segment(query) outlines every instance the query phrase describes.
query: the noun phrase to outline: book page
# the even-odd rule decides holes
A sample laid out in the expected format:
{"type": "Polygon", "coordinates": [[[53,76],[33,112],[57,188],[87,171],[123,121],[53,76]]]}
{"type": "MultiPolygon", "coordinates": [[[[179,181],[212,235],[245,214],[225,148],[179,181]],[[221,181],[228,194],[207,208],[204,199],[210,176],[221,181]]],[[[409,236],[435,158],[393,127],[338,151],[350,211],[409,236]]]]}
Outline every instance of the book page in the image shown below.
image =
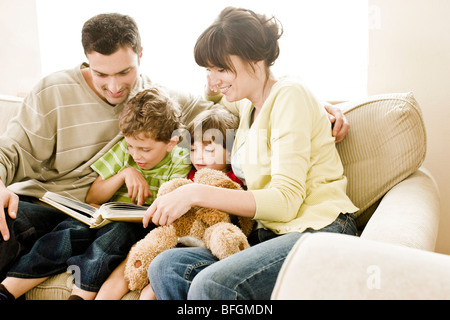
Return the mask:
{"type": "Polygon", "coordinates": [[[116,221],[135,221],[137,222],[142,221],[143,216],[148,208],[147,206],[141,206],[134,204],[130,203],[118,202],[109,202],[102,205],[99,209],[99,213],[104,219],[108,219],[116,221]]]}
{"type": "Polygon", "coordinates": [[[86,214],[85,212],[79,211],[72,209],[53,200],[49,198],[41,198],[41,202],[42,201],[56,208],[70,216],[89,225],[91,224],[91,220],[92,220],[91,214],[86,214]]]}
{"type": "Polygon", "coordinates": [[[65,206],[85,213],[92,217],[93,216],[97,210],[95,207],[80,201],[51,192],[46,192],[42,198],[44,200],[51,200],[54,202],[56,202],[65,206]]]}

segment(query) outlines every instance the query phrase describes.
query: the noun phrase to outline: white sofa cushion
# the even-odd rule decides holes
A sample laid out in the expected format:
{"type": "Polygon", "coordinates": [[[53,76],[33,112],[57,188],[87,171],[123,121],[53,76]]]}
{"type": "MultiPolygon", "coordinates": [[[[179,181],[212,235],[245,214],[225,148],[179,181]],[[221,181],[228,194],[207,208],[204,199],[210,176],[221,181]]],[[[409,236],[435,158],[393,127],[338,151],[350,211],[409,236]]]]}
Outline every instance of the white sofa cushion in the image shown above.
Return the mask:
{"type": "Polygon", "coordinates": [[[280,300],[291,299],[338,299],[391,300],[406,299],[411,300],[448,299],[450,295],[450,256],[422,250],[345,235],[332,233],[317,233],[305,235],[298,241],[289,254],[279,273],[273,293],[271,298],[280,300]]]}

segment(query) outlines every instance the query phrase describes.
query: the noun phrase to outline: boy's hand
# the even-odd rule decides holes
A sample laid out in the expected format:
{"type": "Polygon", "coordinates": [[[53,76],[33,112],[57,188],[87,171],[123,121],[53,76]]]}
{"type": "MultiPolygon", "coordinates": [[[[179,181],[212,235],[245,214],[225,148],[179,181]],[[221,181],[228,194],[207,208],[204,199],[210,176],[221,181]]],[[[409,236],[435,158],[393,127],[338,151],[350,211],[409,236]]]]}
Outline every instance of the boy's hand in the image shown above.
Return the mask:
{"type": "Polygon", "coordinates": [[[148,197],[152,195],[147,182],[140,172],[132,167],[130,167],[123,170],[122,173],[124,175],[124,179],[126,186],[128,190],[128,195],[131,199],[132,203],[137,202],[138,205],[143,205],[148,197]]]}

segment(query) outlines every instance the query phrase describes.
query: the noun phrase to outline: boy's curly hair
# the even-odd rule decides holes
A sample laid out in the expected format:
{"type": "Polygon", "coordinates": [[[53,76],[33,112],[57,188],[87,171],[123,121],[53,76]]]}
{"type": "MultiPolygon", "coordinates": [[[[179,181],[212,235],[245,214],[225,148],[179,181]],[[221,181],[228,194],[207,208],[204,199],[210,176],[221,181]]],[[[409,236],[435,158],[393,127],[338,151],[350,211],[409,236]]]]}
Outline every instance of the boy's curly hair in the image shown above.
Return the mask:
{"type": "Polygon", "coordinates": [[[178,103],[170,98],[162,89],[153,86],[153,88],[141,91],[129,101],[122,111],[119,117],[119,126],[124,136],[129,136],[136,137],[142,133],[151,138],[157,141],[165,142],[169,142],[175,132],[183,128],[180,118],[180,109],[178,103]]]}

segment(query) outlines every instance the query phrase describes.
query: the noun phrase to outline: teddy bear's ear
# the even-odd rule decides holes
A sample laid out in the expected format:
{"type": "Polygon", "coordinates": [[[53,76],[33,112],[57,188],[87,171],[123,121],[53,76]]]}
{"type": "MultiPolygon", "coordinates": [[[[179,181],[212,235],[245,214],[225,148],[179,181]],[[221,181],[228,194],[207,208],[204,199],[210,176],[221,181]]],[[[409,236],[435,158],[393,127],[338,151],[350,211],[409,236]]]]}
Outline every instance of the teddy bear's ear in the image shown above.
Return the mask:
{"type": "Polygon", "coordinates": [[[178,178],[176,179],[170,180],[163,183],[160,187],[158,191],[158,195],[156,196],[160,196],[168,193],[183,185],[185,185],[191,183],[192,183],[192,181],[188,179],[182,178],[178,178]]]}

